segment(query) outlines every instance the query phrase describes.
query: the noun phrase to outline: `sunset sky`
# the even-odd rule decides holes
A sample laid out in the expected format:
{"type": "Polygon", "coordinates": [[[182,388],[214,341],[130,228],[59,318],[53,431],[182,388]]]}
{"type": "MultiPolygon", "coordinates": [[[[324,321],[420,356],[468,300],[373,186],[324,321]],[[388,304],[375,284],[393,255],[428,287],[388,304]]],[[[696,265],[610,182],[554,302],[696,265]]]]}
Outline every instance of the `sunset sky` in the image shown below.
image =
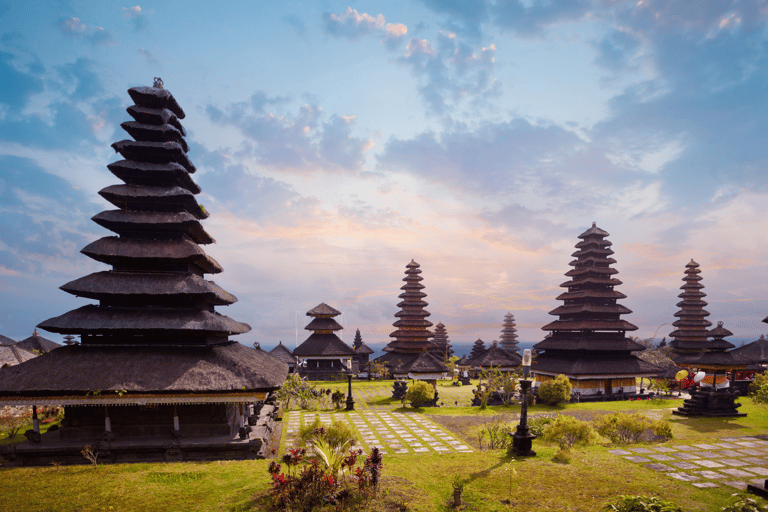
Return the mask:
{"type": "Polygon", "coordinates": [[[203,248],[223,266],[224,273],[209,278],[239,298],[238,304],[216,310],[253,327],[237,341],[270,346],[281,340],[291,347],[307,338],[305,311],[324,301],[342,312],[343,340],[351,342],[356,327],[373,348],[388,343],[406,264],[413,259],[421,265],[432,323],[443,322],[454,345],[499,339],[504,314],[514,313],[522,341],[540,341],[567,272],[578,236],[594,222],[610,234],[630,321],[640,328],[631,335],[660,338],[671,332],[685,266],[692,258],[700,264],[712,323],[722,319],[736,340],[754,340],[768,329],[761,321],[768,313],[768,1],[668,0],[550,0],[338,2],[163,2],[135,5],[110,1],[38,2],[0,0],[0,334],[19,341],[29,336],[38,323],[90,302],[57,289],[66,282],[108,268],[78,253],[89,242],[110,234],[89,218],[112,207],[96,192],[119,181],[105,167],[118,158],[109,144],[129,137],[118,124],[131,119],[124,109],[132,103],[125,90],[161,78],[183,108],[200,203],[212,214],[203,224],[218,243],[203,248]]]}

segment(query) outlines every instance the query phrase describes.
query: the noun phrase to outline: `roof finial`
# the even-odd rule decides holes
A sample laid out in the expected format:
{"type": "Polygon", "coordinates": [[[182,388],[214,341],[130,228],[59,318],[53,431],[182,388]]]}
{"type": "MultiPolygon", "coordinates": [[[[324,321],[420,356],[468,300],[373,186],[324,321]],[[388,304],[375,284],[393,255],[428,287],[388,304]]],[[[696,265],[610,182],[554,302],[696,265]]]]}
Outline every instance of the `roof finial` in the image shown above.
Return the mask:
{"type": "Polygon", "coordinates": [[[163,89],[163,84],[164,86],[163,80],[159,77],[154,77],[153,87],[156,88],[163,89]]]}
{"type": "Polygon", "coordinates": [[[592,223],[592,227],[594,228],[596,227],[596,223],[594,220],[592,223]]]}

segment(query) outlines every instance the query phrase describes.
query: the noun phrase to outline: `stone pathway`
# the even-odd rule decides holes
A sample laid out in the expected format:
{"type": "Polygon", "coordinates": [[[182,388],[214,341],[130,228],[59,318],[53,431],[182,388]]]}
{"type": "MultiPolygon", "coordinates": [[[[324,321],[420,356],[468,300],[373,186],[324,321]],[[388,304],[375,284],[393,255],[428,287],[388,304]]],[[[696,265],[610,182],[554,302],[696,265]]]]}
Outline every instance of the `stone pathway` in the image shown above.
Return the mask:
{"type": "Polygon", "coordinates": [[[395,454],[473,452],[471,448],[432,421],[419,414],[406,414],[381,410],[368,410],[360,412],[355,411],[327,413],[292,411],[285,415],[286,446],[293,446],[301,425],[312,423],[317,416],[324,425],[330,425],[334,420],[345,423],[356,433],[364,451],[369,452],[375,445],[384,453],[395,454]]]}
{"type": "Polygon", "coordinates": [[[631,447],[609,450],[609,452],[632,462],[642,464],[653,470],[666,473],[669,477],[684,481],[701,488],[709,488],[727,485],[742,490],[746,489],[748,483],[760,485],[768,478],[768,441],[755,437],[736,437],[714,440],[709,443],[691,443],[687,445],[631,447]]]}

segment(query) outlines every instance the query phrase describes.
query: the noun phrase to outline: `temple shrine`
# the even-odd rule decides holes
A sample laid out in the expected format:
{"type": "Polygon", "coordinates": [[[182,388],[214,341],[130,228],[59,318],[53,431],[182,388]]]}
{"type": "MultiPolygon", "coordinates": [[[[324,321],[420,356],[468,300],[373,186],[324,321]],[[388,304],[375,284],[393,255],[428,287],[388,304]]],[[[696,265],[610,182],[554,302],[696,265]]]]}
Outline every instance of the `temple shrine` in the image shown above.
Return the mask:
{"type": "MultiPolygon", "coordinates": [[[[60,431],[43,435],[41,450],[57,435],[58,457],[83,460],[79,453],[85,443],[95,445],[105,461],[182,460],[262,457],[272,426],[259,424],[251,413],[253,405],[261,406],[286,378],[288,366],[267,354],[230,340],[230,336],[249,332],[250,326],[216,312],[214,307],[232,304],[238,299],[203,276],[222,272],[221,266],[200,247],[215,242],[199,222],[210,215],[194,198],[201,190],[190,176],[196,170],[189,158],[182,120],[186,116],[174,97],[157,78],[153,87],[137,87],[127,90],[135,104],[126,109],[133,119],[120,125],[135,140],[122,140],[111,145],[123,158],[106,167],[125,184],[107,186],[99,194],[117,208],[99,213],[92,220],[118,236],[106,236],[84,247],[83,254],[112,268],[63,284],[62,291],[97,302],[44,321],[38,327],[54,333],[79,336],[81,343],[64,346],[0,372],[0,405],[62,405],[66,413],[60,431]]],[[[22,444],[1,455],[13,463],[34,464],[36,447],[22,444]]],[[[50,462],[50,455],[43,455],[45,465],[50,462]]]]}
{"type": "Polygon", "coordinates": [[[515,320],[513,315],[508,311],[504,318],[503,328],[501,332],[500,342],[501,348],[508,351],[519,352],[518,346],[518,338],[515,320]]]}
{"type": "Polygon", "coordinates": [[[444,377],[448,370],[444,363],[432,353],[438,346],[429,339],[435,336],[428,328],[433,324],[426,319],[431,314],[423,308],[429,304],[423,300],[426,296],[423,289],[420,265],[412,260],[406,267],[405,285],[400,288],[404,291],[399,296],[402,300],[397,306],[402,309],[394,315],[399,319],[392,324],[397,330],[391,333],[389,337],[396,338],[384,348],[385,354],[375,360],[385,366],[396,380],[392,396],[397,398],[406,393],[407,385],[402,379],[426,380],[435,386],[435,397],[432,406],[437,402],[436,380],[444,377]]]}
{"type": "Polygon", "coordinates": [[[375,351],[362,341],[362,337],[359,329],[356,330],[352,348],[356,352],[352,363],[353,367],[352,369],[355,374],[362,372],[369,372],[370,355],[375,351]]]}
{"type": "Polygon", "coordinates": [[[62,346],[39,335],[36,328],[30,337],[16,343],[16,346],[28,351],[34,351],[41,354],[55,349],[62,346]]]}
{"type": "Polygon", "coordinates": [[[438,347],[433,352],[437,357],[446,362],[454,353],[452,346],[449,341],[449,339],[445,325],[441,322],[435,326],[435,331],[433,341],[438,347]]]}
{"type": "Polygon", "coordinates": [[[636,326],[619,317],[632,312],[616,302],[626,296],[614,288],[622,283],[613,276],[619,272],[610,266],[617,262],[612,257],[611,242],[605,238],[610,235],[593,223],[591,228],[578,236],[581,240],[576,246],[575,259],[568,264],[574,268],[566,273],[570,280],[559,286],[568,289],[556,298],[564,303],[549,313],[560,318],[541,328],[552,333],[533,347],[539,352],[532,368],[536,375],[536,386],[561,374],[568,377],[573,387],[573,392],[579,400],[602,400],[637,396],[637,378],[657,376],[662,369],[633,356],[632,351],[643,351],[645,347],[628,338],[625,332],[637,330],[636,326]]]}
{"type": "Polygon", "coordinates": [[[747,366],[743,361],[728,350],[735,346],[723,338],[733,334],[723,327],[723,323],[719,322],[716,328],[708,330],[712,323],[705,319],[710,313],[703,308],[708,304],[703,299],[707,295],[702,291],[704,287],[700,273],[699,264],[692,260],[686,266],[683,279],[682,293],[677,296],[683,300],[676,304],[681,309],[674,315],[679,318],[672,325],[678,329],[671,333],[672,360],[679,367],[686,369],[692,376],[698,372],[704,372],[705,376],[699,380],[698,385],[690,389],[690,398],[684,401],[684,405],[672,413],[689,416],[697,415],[712,416],[745,416],[736,410],[741,406],[735,403],[737,392],[729,380],[728,374],[730,370],[732,381],[736,370],[742,370],[747,366]]]}
{"type": "Polygon", "coordinates": [[[288,365],[289,373],[294,373],[296,370],[296,358],[290,349],[288,349],[280,340],[279,344],[269,351],[269,354],[288,365]]]}
{"type": "Polygon", "coordinates": [[[323,302],[307,312],[307,316],[314,318],[304,329],[312,331],[311,335],[293,351],[293,355],[298,358],[299,374],[309,380],[330,380],[337,379],[350,373],[352,369],[352,361],[355,355],[355,351],[339,338],[335,333],[343,328],[334,318],[342,313],[323,302]]]}

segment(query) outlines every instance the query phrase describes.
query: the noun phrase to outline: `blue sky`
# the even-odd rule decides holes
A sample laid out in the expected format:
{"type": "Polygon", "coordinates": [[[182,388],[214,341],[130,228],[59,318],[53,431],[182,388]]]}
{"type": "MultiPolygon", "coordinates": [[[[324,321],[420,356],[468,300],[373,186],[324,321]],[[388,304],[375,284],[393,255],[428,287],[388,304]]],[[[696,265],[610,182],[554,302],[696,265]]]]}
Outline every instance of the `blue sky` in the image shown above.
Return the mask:
{"type": "Polygon", "coordinates": [[[701,264],[712,321],[722,320],[738,338],[755,339],[766,330],[760,320],[768,314],[766,244],[768,97],[768,1],[666,0],[501,0],[484,2],[425,0],[418,2],[167,2],[140,5],[110,2],[0,2],[0,290],[0,333],[15,339],[27,338],[37,323],[86,303],[57,289],[65,282],[105,268],[78,253],[84,245],[108,233],[88,219],[108,206],[96,192],[118,181],[105,167],[117,159],[109,144],[127,137],[118,124],[129,119],[127,89],[161,77],[187,113],[184,121],[202,193],[198,198],[212,214],[204,226],[218,241],[206,249],[226,270],[212,278],[241,301],[220,311],[254,327],[238,341],[269,345],[304,338],[305,312],[322,301],[342,310],[345,340],[359,327],[366,343],[378,345],[388,342],[405,266],[412,258],[421,263],[432,322],[444,322],[453,343],[498,339],[505,312],[515,314],[522,340],[540,341],[579,235],[594,222],[610,233],[625,298],[641,338],[670,333],[685,264],[692,258],[701,264]]]}

